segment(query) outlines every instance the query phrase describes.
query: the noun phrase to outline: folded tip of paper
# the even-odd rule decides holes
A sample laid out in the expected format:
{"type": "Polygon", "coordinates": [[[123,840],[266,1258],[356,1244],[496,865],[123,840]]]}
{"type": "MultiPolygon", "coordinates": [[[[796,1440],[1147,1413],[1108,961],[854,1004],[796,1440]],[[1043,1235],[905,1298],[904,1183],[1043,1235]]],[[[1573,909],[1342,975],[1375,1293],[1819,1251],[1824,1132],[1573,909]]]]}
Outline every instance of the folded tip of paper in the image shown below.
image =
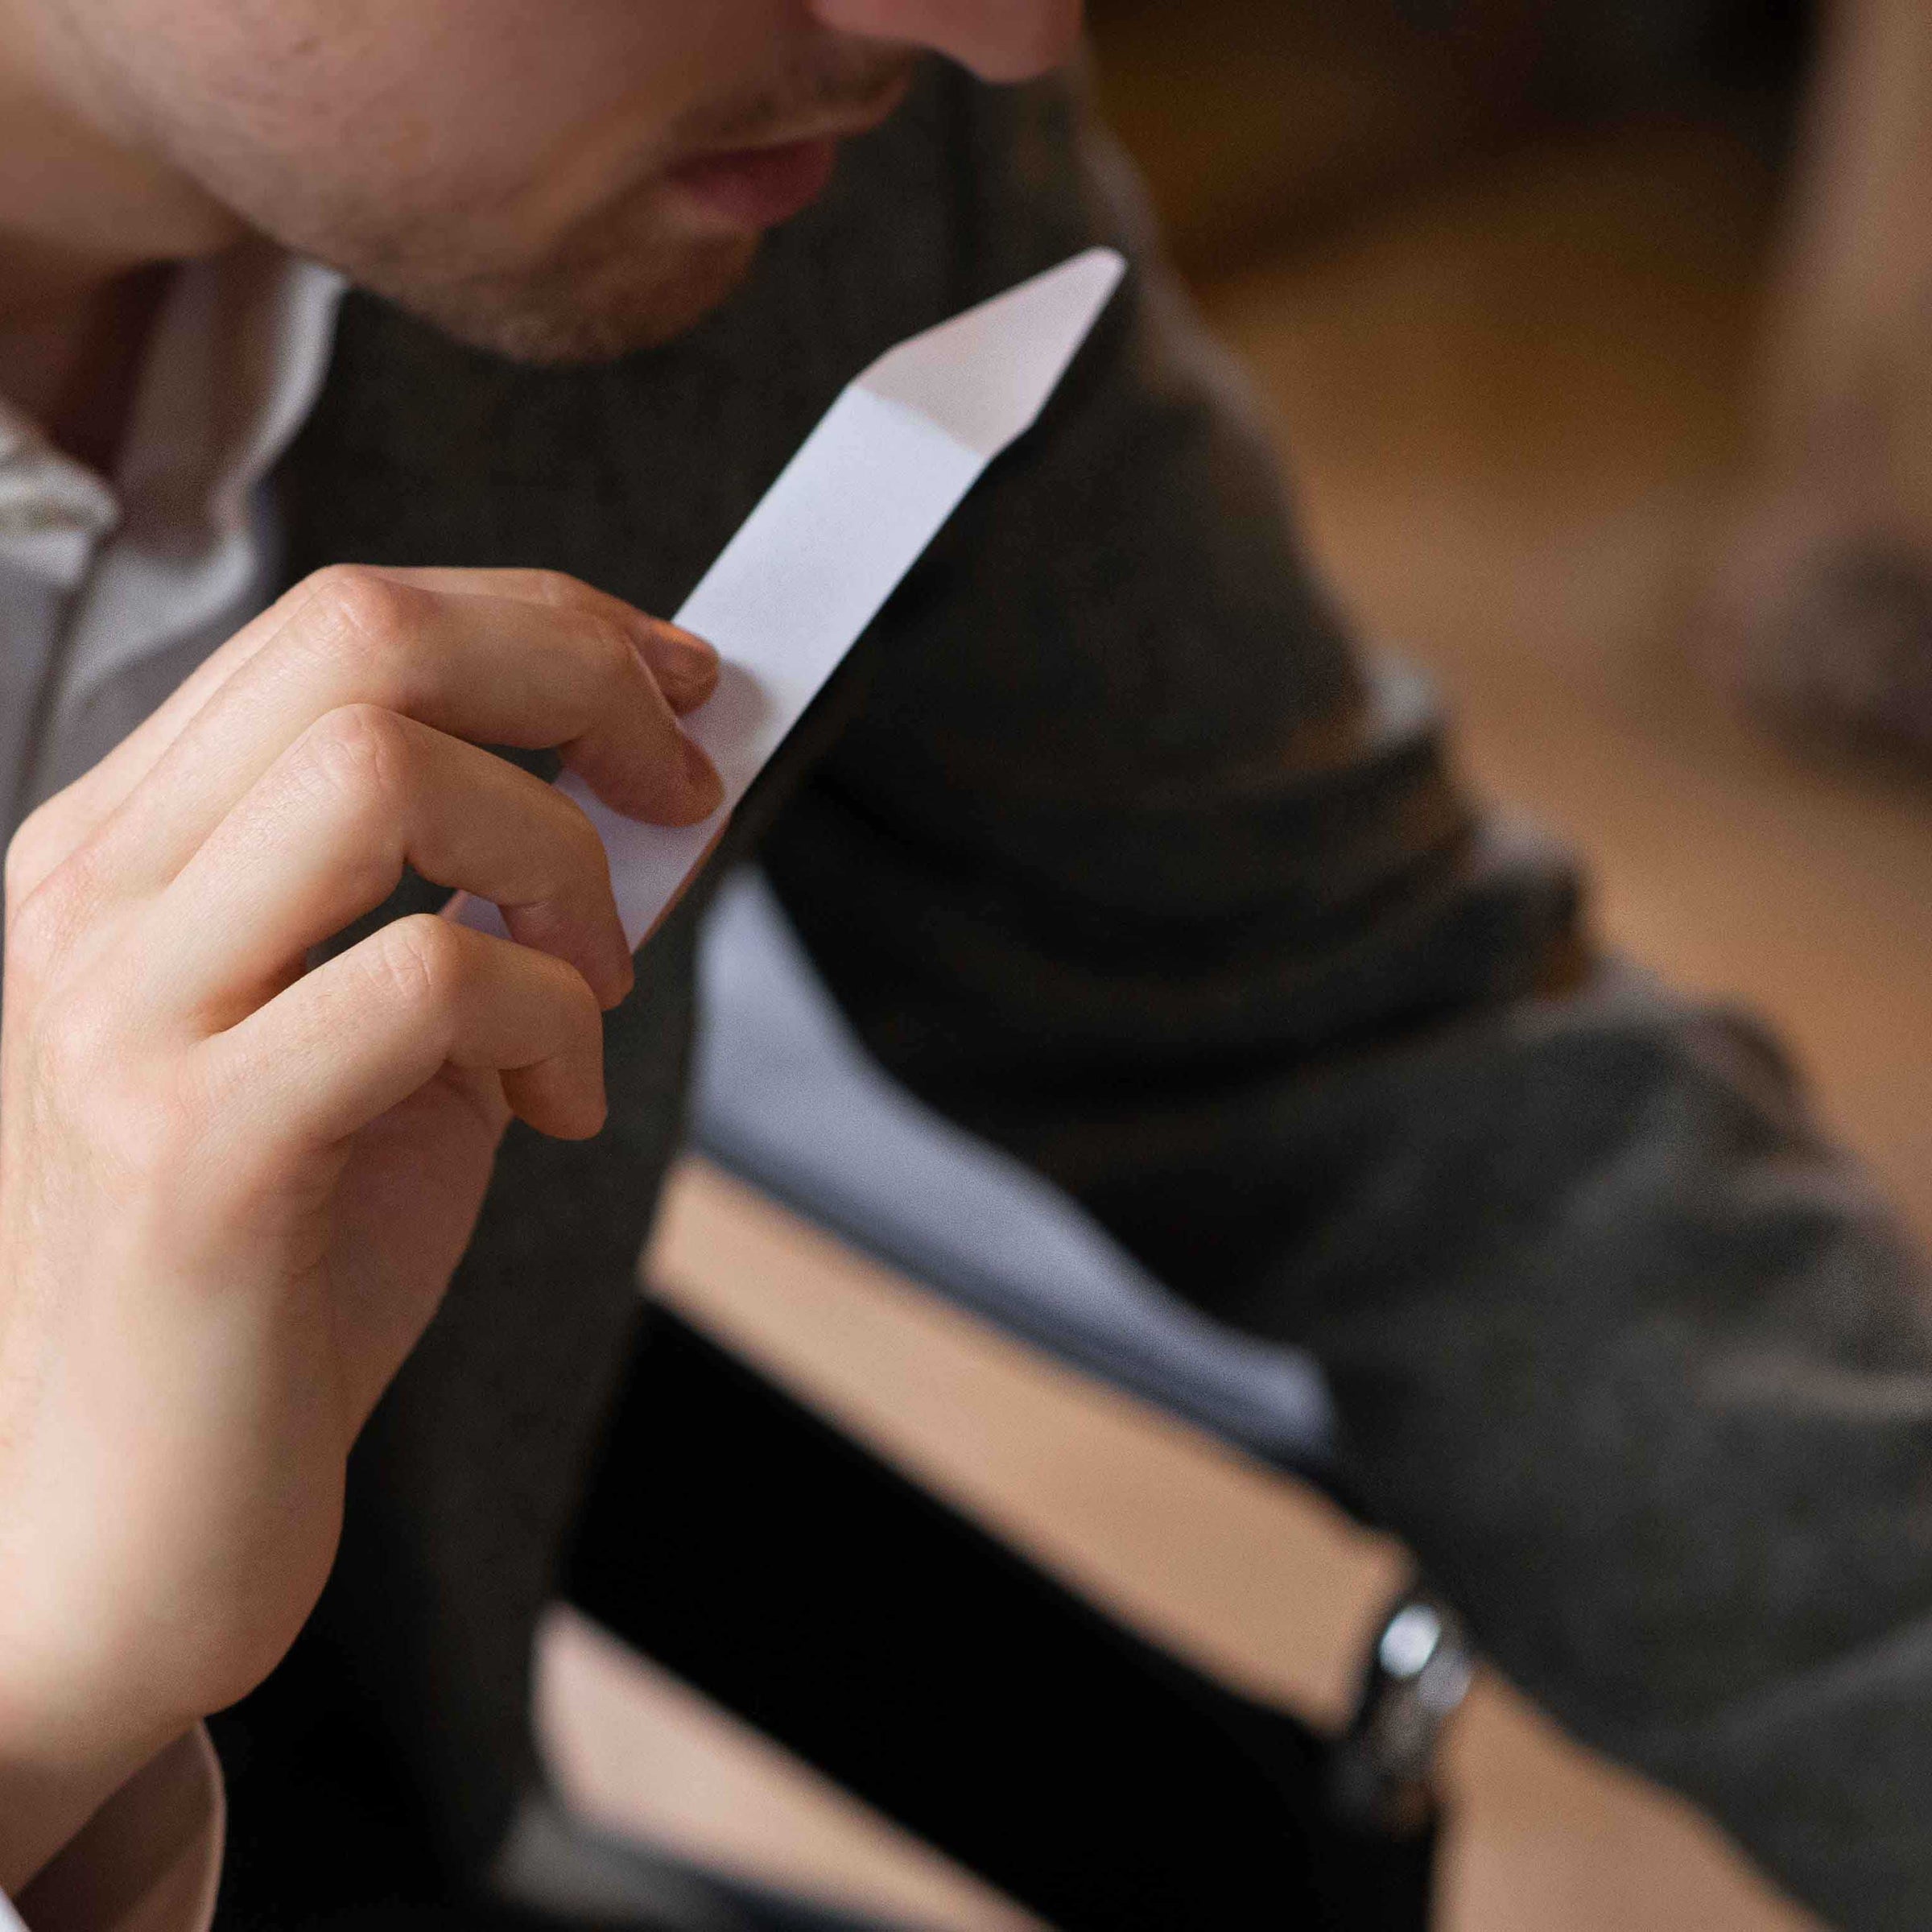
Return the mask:
{"type": "Polygon", "coordinates": [[[1125,271],[1125,259],[1114,250],[1096,247],[1080,254],[894,348],[865,371],[855,386],[926,416],[949,436],[986,457],[997,453],[1034,423],[1125,271]]]}
{"type": "MultiPolygon", "coordinates": [[[[1127,265],[1113,250],[1092,250],[890,351],[842,394],[677,614],[679,621],[710,638],[728,665],[718,693],[691,724],[737,799],[992,459],[1035,419],[1120,280],[1127,265]]],[[[607,847],[617,902],[634,947],[653,929],[708,856],[717,824],[672,830],[625,820],[581,791],[576,795],[607,847]]],[[[451,909],[467,923],[502,932],[495,908],[467,902],[451,909]]]]}

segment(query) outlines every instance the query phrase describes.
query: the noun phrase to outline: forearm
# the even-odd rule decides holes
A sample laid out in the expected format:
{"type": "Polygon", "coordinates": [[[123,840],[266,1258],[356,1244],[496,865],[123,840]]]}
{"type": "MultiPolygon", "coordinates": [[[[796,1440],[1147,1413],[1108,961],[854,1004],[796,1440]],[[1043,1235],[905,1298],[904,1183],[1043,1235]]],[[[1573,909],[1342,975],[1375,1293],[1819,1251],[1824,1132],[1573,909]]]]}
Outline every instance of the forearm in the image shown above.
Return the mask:
{"type": "MultiPolygon", "coordinates": [[[[773,850],[790,903],[877,1049],[931,1101],[1000,1141],[1076,1195],[1153,1272],[1216,1318],[1319,1356],[1334,1391],[1346,1490],[1406,1541],[1470,1619],[1488,1654],[1579,1735],[1697,1798],[1797,1892],[1845,1927],[1916,1928],[1932,1913],[1932,1348],[1926,1274],[1859,1177],[1821,1141],[1777,1058],[1748,1027],[1695,1009],[1634,974],[1579,964],[1558,873],[1524,856],[1418,869],[1322,946],[1242,961],[1236,928],[1172,919],[1159,947],[1098,911],[957,861],[919,865],[880,819],[816,799],[773,850]]],[[[1245,930],[1286,929],[1286,910],[1245,930]]]]}
{"type": "Polygon", "coordinates": [[[1264,447],[1199,337],[1143,266],[1059,421],[977,502],[976,547],[877,645],[873,704],[768,841],[773,881],[865,1038],[923,1096],[1058,1180],[1158,1275],[1216,1317],[1319,1352],[1334,1383],[1346,1480],[1459,1597],[1490,1653],[1576,1730],[1700,1797],[1769,1865],[1844,1924],[1903,1928],[1932,1921],[1932,1343],[1926,1273],[1858,1179],[1818,1138],[1777,1055],[1753,1032],[1593,959],[1565,856],[1488,821],[1461,792],[1424,687],[1351,651],[1296,559],[1264,447]]]}
{"type": "MultiPolygon", "coordinates": [[[[1604,972],[1570,995],[1447,1024],[1319,1080],[1309,1093],[1250,1117],[1252,1164],[1228,1216],[1252,1262],[1216,1304],[1243,1327],[1312,1348],[1331,1381],[1350,1492],[1398,1531],[1470,1619],[1488,1655],[1579,1736],[1697,1798],[1769,1870],[1838,1926],[1904,1932],[1932,1915],[1932,1333],[1926,1269],[1865,1183],[1812,1127],[1789,1076],[1758,1036],[1631,974],[1604,972]]],[[[1165,1241],[1169,1278],[1187,1280],[1178,1232],[1218,1229],[1169,1182],[1165,1241]]],[[[1117,1213],[1135,1179],[1126,1168],[1113,1183],[1117,1213]]]]}

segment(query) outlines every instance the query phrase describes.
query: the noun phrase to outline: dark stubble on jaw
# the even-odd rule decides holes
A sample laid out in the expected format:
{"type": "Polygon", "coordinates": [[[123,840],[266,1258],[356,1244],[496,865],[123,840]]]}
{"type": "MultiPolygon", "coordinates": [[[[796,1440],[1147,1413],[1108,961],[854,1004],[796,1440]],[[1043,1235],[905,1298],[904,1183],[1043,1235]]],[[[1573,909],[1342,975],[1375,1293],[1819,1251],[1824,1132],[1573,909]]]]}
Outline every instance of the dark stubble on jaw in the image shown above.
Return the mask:
{"type": "Polygon", "coordinates": [[[743,280],[758,253],[757,237],[688,234],[674,227],[662,206],[662,174],[684,158],[758,145],[827,122],[869,122],[896,103],[920,62],[910,52],[833,43],[811,49],[755,91],[687,115],[660,145],[629,191],[590,211],[535,260],[485,270],[446,258],[416,237],[390,237],[389,246],[346,267],[357,282],[469,345],[526,364],[564,365],[601,363],[681,336],[724,302],[743,280]]]}
{"type": "Polygon", "coordinates": [[[511,274],[471,276],[442,282],[403,273],[390,280],[378,274],[357,277],[363,285],[469,347],[523,364],[553,367],[595,365],[674,340],[698,324],[732,295],[748,275],[759,249],[757,237],[670,236],[647,220],[648,208],[629,234],[610,220],[577,231],[572,246],[555,251],[539,265],[511,274]]]}

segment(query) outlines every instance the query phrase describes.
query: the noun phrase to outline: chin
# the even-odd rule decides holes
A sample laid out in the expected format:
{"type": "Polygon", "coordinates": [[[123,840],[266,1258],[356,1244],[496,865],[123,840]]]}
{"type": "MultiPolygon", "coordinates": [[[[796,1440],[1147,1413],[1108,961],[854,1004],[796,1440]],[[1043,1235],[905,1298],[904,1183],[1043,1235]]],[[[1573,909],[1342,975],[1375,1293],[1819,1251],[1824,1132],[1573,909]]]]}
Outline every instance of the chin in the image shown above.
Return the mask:
{"type": "Polygon", "coordinates": [[[597,262],[557,263],[528,277],[475,278],[429,287],[409,285],[407,276],[354,279],[466,345],[517,362],[540,366],[581,366],[609,362],[632,352],[662,345],[690,331],[719,307],[743,283],[757,256],[758,237],[740,235],[688,242],[673,248],[642,246],[597,262]]]}

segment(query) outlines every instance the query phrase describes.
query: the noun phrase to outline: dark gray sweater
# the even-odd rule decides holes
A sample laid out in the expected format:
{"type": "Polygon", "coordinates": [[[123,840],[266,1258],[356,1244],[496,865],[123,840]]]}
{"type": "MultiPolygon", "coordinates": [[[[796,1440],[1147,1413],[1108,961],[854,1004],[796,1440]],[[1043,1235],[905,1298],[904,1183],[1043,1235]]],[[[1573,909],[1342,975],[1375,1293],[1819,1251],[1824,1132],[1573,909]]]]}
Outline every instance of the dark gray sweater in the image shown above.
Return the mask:
{"type": "MultiPolygon", "coordinates": [[[[1690,1793],[1790,1886],[1848,1927],[1932,1925],[1932,1364],[1922,1268],[1855,1173],[1816,1137],[1777,1051],[1738,1018],[1695,1009],[1591,947],[1564,856],[1484,818],[1457,788],[1426,690],[1355,651],[1307,574],[1278,473],[1249,407],[1153,260],[1131,187],[1056,86],[997,94],[935,70],[899,119],[855,152],[831,201],[773,241],[752,285],[688,340],[589,374],[520,370],[460,350],[370,302],[351,301],[324,402],[283,471],[294,575],[332,560],[561,567],[661,612],[673,609],[840,386],[880,348],[1100,237],[1127,247],[1137,272],[1038,430],[998,465],[817,705],[737,821],[865,1040],[917,1092],[1051,1175],[1174,1289],[1214,1316],[1317,1352],[1334,1384],[1345,1480],[1465,1610],[1490,1657],[1579,1735],[1690,1793]]],[[[679,1129],[697,897],[645,953],[638,992],[610,1026],[611,1128],[586,1147],[512,1134],[476,1242],[441,1315],[357,1452],[345,1554],[315,1629],[250,1720],[258,1764],[321,1701],[356,1719],[432,1806],[436,1839],[459,1870],[485,1860],[527,1768],[527,1654],[633,1312],[634,1265],[679,1129]]]]}

